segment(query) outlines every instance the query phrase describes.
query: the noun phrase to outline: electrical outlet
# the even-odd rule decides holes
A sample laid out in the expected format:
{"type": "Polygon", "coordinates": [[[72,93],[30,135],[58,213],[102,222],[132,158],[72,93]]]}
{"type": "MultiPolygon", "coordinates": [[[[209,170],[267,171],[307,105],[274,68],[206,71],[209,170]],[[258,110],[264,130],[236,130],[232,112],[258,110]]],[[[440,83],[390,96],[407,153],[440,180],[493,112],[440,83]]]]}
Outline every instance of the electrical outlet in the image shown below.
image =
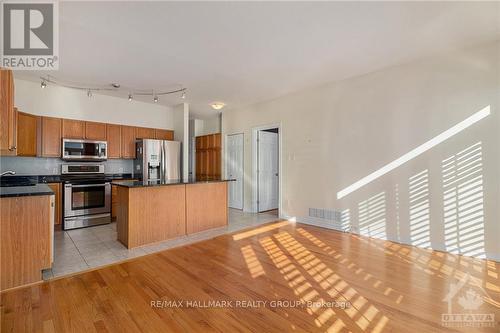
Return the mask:
{"type": "Polygon", "coordinates": [[[118,171],[120,172],[118,173],[123,173],[123,167],[120,167],[118,171]]]}

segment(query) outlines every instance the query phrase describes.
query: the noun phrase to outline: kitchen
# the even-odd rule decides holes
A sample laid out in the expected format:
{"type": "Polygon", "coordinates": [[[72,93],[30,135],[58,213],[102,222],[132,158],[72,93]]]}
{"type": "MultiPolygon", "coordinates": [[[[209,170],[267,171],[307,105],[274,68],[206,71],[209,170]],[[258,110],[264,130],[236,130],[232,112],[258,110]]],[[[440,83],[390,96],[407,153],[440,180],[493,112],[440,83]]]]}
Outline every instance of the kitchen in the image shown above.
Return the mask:
{"type": "MultiPolygon", "coordinates": [[[[56,94],[73,94],[69,89],[55,85],[47,87],[45,82],[35,89],[37,83],[14,79],[12,71],[1,69],[2,100],[1,165],[2,174],[0,186],[2,215],[1,223],[2,251],[2,290],[13,288],[51,278],[113,263],[189,242],[218,233],[228,225],[227,186],[220,173],[220,133],[212,133],[195,136],[184,131],[184,121],[175,128],[176,118],[188,121],[186,108],[183,104],[160,123],[170,123],[170,128],[157,128],[90,120],[23,112],[30,109],[37,111],[23,94],[43,94],[34,99],[51,99],[56,94]],[[210,146],[211,156],[199,159],[199,165],[182,168],[185,162],[183,156],[200,154],[188,151],[189,146],[182,143],[191,140],[202,151],[210,146]],[[153,192],[156,204],[139,200],[148,192],[153,192]],[[186,193],[193,193],[193,200],[184,200],[186,193]],[[13,265],[14,258],[20,258],[21,265],[13,265]],[[27,228],[18,226],[21,220],[25,220],[27,228]],[[132,213],[138,207],[142,209],[137,216],[132,213]],[[164,206],[166,210],[161,212],[155,208],[164,206]],[[177,214],[172,214],[172,207],[177,207],[177,214]],[[132,195],[141,192],[132,200],[128,200],[132,195]],[[30,244],[25,240],[37,240],[30,244]]],[[[98,98],[107,99],[106,103],[124,103],[122,98],[95,95],[84,99],[89,108],[95,108],[98,98]]],[[[147,110],[158,105],[133,101],[147,110]]]]}

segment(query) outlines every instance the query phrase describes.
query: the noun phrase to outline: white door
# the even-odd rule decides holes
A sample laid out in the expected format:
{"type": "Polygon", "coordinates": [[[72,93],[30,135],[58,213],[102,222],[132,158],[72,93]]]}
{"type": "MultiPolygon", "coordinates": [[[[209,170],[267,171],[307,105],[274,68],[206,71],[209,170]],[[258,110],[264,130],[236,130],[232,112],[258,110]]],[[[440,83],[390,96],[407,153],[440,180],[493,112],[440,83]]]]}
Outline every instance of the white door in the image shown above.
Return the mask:
{"type": "Polygon", "coordinates": [[[258,211],[260,212],[279,208],[278,207],[278,198],[279,194],[278,173],[279,168],[278,163],[278,133],[263,131],[259,131],[258,134],[258,211]]]}
{"type": "Polygon", "coordinates": [[[239,209],[243,209],[243,134],[227,135],[227,166],[226,164],[227,176],[230,179],[236,179],[234,181],[229,182],[229,207],[239,209]]]}

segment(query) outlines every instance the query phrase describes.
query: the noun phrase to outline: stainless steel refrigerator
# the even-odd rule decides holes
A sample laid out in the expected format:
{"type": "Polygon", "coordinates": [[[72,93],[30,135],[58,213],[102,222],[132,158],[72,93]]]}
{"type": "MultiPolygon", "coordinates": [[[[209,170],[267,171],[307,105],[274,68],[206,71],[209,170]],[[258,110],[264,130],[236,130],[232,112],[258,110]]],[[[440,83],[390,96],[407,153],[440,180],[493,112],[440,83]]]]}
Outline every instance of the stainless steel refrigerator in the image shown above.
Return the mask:
{"type": "Polygon", "coordinates": [[[134,161],[134,176],[145,181],[172,180],[181,180],[181,143],[176,141],[159,140],[149,139],[140,139],[136,141],[136,157],[134,161]]]}

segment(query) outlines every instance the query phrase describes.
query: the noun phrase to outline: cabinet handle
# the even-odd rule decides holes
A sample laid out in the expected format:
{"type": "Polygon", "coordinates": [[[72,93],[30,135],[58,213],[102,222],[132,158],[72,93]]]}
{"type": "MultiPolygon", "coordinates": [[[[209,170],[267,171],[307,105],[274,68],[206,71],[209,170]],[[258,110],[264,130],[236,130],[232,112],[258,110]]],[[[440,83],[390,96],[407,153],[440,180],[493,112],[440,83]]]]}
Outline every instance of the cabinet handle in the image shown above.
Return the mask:
{"type": "Polygon", "coordinates": [[[16,150],[17,147],[15,146],[11,146],[9,149],[9,151],[13,151],[16,150]]]}

